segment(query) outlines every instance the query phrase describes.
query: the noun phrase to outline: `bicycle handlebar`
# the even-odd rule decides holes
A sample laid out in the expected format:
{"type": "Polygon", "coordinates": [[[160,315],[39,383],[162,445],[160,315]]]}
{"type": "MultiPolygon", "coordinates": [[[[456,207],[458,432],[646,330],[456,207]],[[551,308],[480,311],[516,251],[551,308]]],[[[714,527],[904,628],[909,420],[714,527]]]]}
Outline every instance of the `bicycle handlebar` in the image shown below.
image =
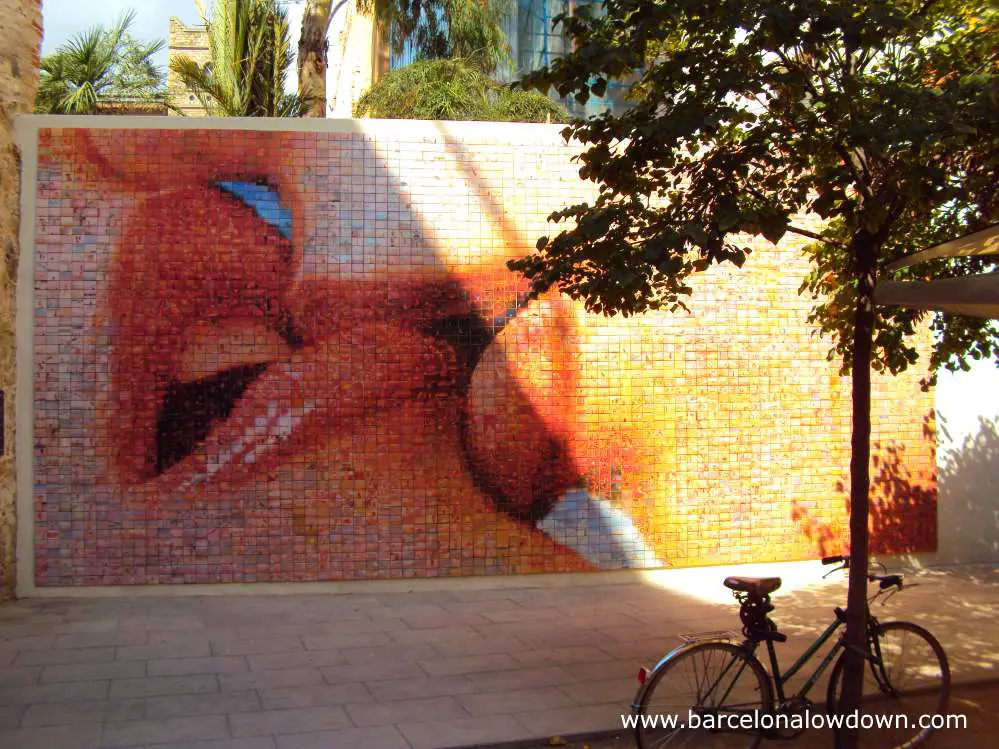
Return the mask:
{"type": "MultiPolygon", "coordinates": [[[[867,577],[870,582],[879,582],[879,590],[883,591],[892,587],[901,590],[903,586],[903,580],[902,576],[897,574],[889,575],[878,575],[869,573],[867,577]]],[[[821,561],[823,565],[841,564],[840,569],[849,569],[850,565],[850,557],[842,555],[824,556],[821,561]]],[[[884,564],[876,563],[883,568],[884,564]]],[[[838,570],[832,570],[829,574],[838,570]]]]}

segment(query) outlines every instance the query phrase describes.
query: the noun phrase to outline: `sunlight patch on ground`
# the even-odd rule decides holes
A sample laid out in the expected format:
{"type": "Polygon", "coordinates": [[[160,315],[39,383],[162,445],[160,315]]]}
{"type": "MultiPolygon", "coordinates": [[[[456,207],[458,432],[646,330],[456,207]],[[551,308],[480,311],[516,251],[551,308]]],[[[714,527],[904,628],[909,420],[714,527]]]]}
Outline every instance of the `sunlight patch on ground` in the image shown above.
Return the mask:
{"type": "Polygon", "coordinates": [[[825,567],[818,560],[799,562],[750,564],[680,569],[652,570],[643,572],[642,576],[647,583],[661,588],[690,596],[711,603],[731,603],[733,592],[723,586],[724,579],[729,576],[760,577],[781,577],[782,586],[772,597],[796,591],[845,581],[845,572],[834,573],[823,581],[822,577],[834,567],[825,567]]]}

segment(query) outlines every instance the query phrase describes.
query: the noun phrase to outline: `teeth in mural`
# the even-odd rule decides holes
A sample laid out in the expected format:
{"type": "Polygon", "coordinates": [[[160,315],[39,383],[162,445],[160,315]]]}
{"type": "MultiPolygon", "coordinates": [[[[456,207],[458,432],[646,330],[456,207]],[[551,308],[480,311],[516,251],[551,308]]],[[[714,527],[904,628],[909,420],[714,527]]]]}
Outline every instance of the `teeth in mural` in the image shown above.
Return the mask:
{"type": "Polygon", "coordinates": [[[639,568],[652,568],[664,566],[656,557],[654,550],[647,544],[629,516],[606,500],[581,489],[565,493],[559,498],[550,512],[537,523],[537,528],[546,533],[558,542],[572,549],[601,569],[639,568]]]}
{"type": "Polygon", "coordinates": [[[176,496],[231,481],[287,449],[293,449],[304,439],[314,438],[321,433],[334,433],[346,423],[395,404],[454,376],[454,353],[446,344],[421,334],[379,322],[360,326],[308,349],[299,350],[288,363],[273,365],[259,376],[248,388],[228,417],[212,429],[200,447],[192,454],[156,479],[165,496],[176,496]]]}

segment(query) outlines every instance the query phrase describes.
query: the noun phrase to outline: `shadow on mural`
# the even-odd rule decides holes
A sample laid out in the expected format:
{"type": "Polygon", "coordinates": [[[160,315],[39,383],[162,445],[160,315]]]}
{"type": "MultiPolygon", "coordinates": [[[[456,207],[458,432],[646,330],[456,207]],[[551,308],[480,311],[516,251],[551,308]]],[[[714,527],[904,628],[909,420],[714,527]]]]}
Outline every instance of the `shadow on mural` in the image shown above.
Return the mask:
{"type": "MultiPolygon", "coordinates": [[[[824,489],[845,463],[842,387],[804,323],[800,301],[777,301],[793,250],[771,253],[743,283],[722,282],[694,321],[666,314],[625,321],[596,318],[558,294],[527,302],[523,283],[504,264],[528,251],[551,209],[589,194],[552,132],[534,144],[455,136],[390,138],[350,132],[300,133],[214,130],[43,130],[39,130],[35,284],[35,567],[39,585],[342,579],[512,573],[800,558],[842,542],[843,506],[824,489]],[[830,529],[818,539],[791,504],[809,509],[830,529]]],[[[935,498],[918,423],[892,416],[877,467],[876,535],[889,547],[907,550],[931,545],[935,498]]],[[[896,392],[911,398],[915,383],[901,380],[896,392]]]]}
{"type": "MultiPolygon", "coordinates": [[[[906,455],[906,445],[897,441],[875,440],[871,446],[871,477],[869,515],[870,549],[874,554],[892,554],[929,551],[937,548],[937,507],[938,489],[933,477],[924,471],[915,471],[906,455]]],[[[793,515],[816,545],[821,555],[837,554],[845,550],[845,530],[841,523],[837,525],[815,520],[808,508],[801,503],[796,503],[793,515]]],[[[935,443],[935,412],[931,410],[923,419],[922,433],[928,442],[935,443]]],[[[835,491],[841,497],[846,515],[849,513],[849,484],[845,479],[836,482],[835,491]]]]}

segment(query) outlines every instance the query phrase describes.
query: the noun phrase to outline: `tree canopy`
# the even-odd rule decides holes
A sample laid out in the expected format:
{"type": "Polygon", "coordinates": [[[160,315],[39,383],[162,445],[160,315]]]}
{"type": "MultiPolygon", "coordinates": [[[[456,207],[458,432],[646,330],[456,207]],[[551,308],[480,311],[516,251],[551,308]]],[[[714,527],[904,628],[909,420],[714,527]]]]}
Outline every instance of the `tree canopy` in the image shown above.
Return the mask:
{"type": "MultiPolygon", "coordinates": [[[[891,261],[931,244],[999,221],[996,190],[999,155],[999,8],[988,0],[609,0],[600,15],[583,6],[559,19],[574,49],[569,55],[524,78],[523,85],[575,96],[580,103],[605,91],[608,81],[636,74],[629,111],[572,122],[564,134],[585,144],[579,175],[598,184],[597,199],[553,212],[551,220],[569,225],[555,236],[539,239],[536,253],[510,264],[530,278],[535,293],[556,285],[598,312],[631,314],[650,309],[678,309],[691,292],[686,279],[718,262],[742,266],[750,251],[746,237],[762,235],[775,243],[789,232],[807,237],[814,270],[800,289],[816,296],[811,320],[832,340],[832,352],[853,375],[853,426],[850,493],[851,573],[847,612],[848,661],[841,708],[858,708],[865,626],[870,442],[870,369],[900,372],[918,359],[910,337],[926,314],[901,308],[874,309],[873,288],[891,261]],[[794,222],[802,212],[822,217],[825,227],[815,232],[794,222]]],[[[983,320],[935,314],[932,364],[960,368],[968,358],[999,357],[999,332],[983,320]]],[[[988,261],[979,257],[917,265],[899,272],[907,278],[938,278],[982,270],[988,261]]],[[[855,745],[855,732],[839,734],[842,747],[855,745]]]]}
{"type": "Polygon", "coordinates": [[[518,121],[523,122],[566,122],[569,114],[558,104],[536,91],[513,90],[489,78],[474,61],[460,59],[420,60],[410,65],[390,71],[362,95],[354,109],[354,116],[399,119],[464,120],[518,121]]]}
{"type": "MultiPolygon", "coordinates": [[[[607,80],[638,72],[630,111],[574,122],[565,133],[589,146],[581,159],[581,176],[601,186],[597,201],[553,213],[554,221],[574,220],[577,225],[539,244],[539,253],[516,264],[542,287],[556,282],[600,310],[631,312],[677,305],[688,291],[683,279],[715,262],[743,263],[750,249],[739,235],[763,235],[773,240],[796,230],[790,216],[808,210],[829,221],[815,259],[827,264],[850,237],[865,232],[880,241],[882,265],[938,239],[978,228],[995,219],[996,122],[997,118],[996,11],[989,2],[808,0],[788,3],[608,0],[605,15],[594,16],[585,5],[573,16],[559,17],[577,50],[523,80],[523,85],[583,99],[604,92],[607,80]]],[[[895,370],[900,364],[884,338],[879,364],[895,370]]],[[[905,326],[914,313],[882,314],[882,324],[905,326]]],[[[960,263],[932,269],[933,274],[962,272],[960,263]]],[[[825,290],[817,276],[807,287],[825,290]]]]}
{"type": "Polygon", "coordinates": [[[417,59],[443,59],[458,58],[475,61],[489,75],[509,59],[509,45],[501,25],[513,9],[513,0],[360,0],[360,6],[373,9],[377,20],[387,30],[390,46],[398,54],[410,43],[415,49],[417,59]]]}
{"type": "Polygon", "coordinates": [[[187,56],[177,56],[170,61],[170,67],[197,98],[209,114],[215,116],[272,117],[301,116],[306,109],[307,102],[303,97],[285,93],[285,80],[293,64],[286,11],[273,0],[216,0],[211,12],[204,15],[210,52],[210,63],[202,66],[187,56]]]}
{"type": "Polygon", "coordinates": [[[114,104],[166,104],[167,98],[162,70],[153,63],[152,57],[165,46],[164,40],[140,41],[131,36],[128,31],[135,17],[135,11],[128,11],[110,28],[95,26],[77,35],[41,59],[40,81],[35,108],[37,112],[55,114],[96,114],[114,104]]]}

